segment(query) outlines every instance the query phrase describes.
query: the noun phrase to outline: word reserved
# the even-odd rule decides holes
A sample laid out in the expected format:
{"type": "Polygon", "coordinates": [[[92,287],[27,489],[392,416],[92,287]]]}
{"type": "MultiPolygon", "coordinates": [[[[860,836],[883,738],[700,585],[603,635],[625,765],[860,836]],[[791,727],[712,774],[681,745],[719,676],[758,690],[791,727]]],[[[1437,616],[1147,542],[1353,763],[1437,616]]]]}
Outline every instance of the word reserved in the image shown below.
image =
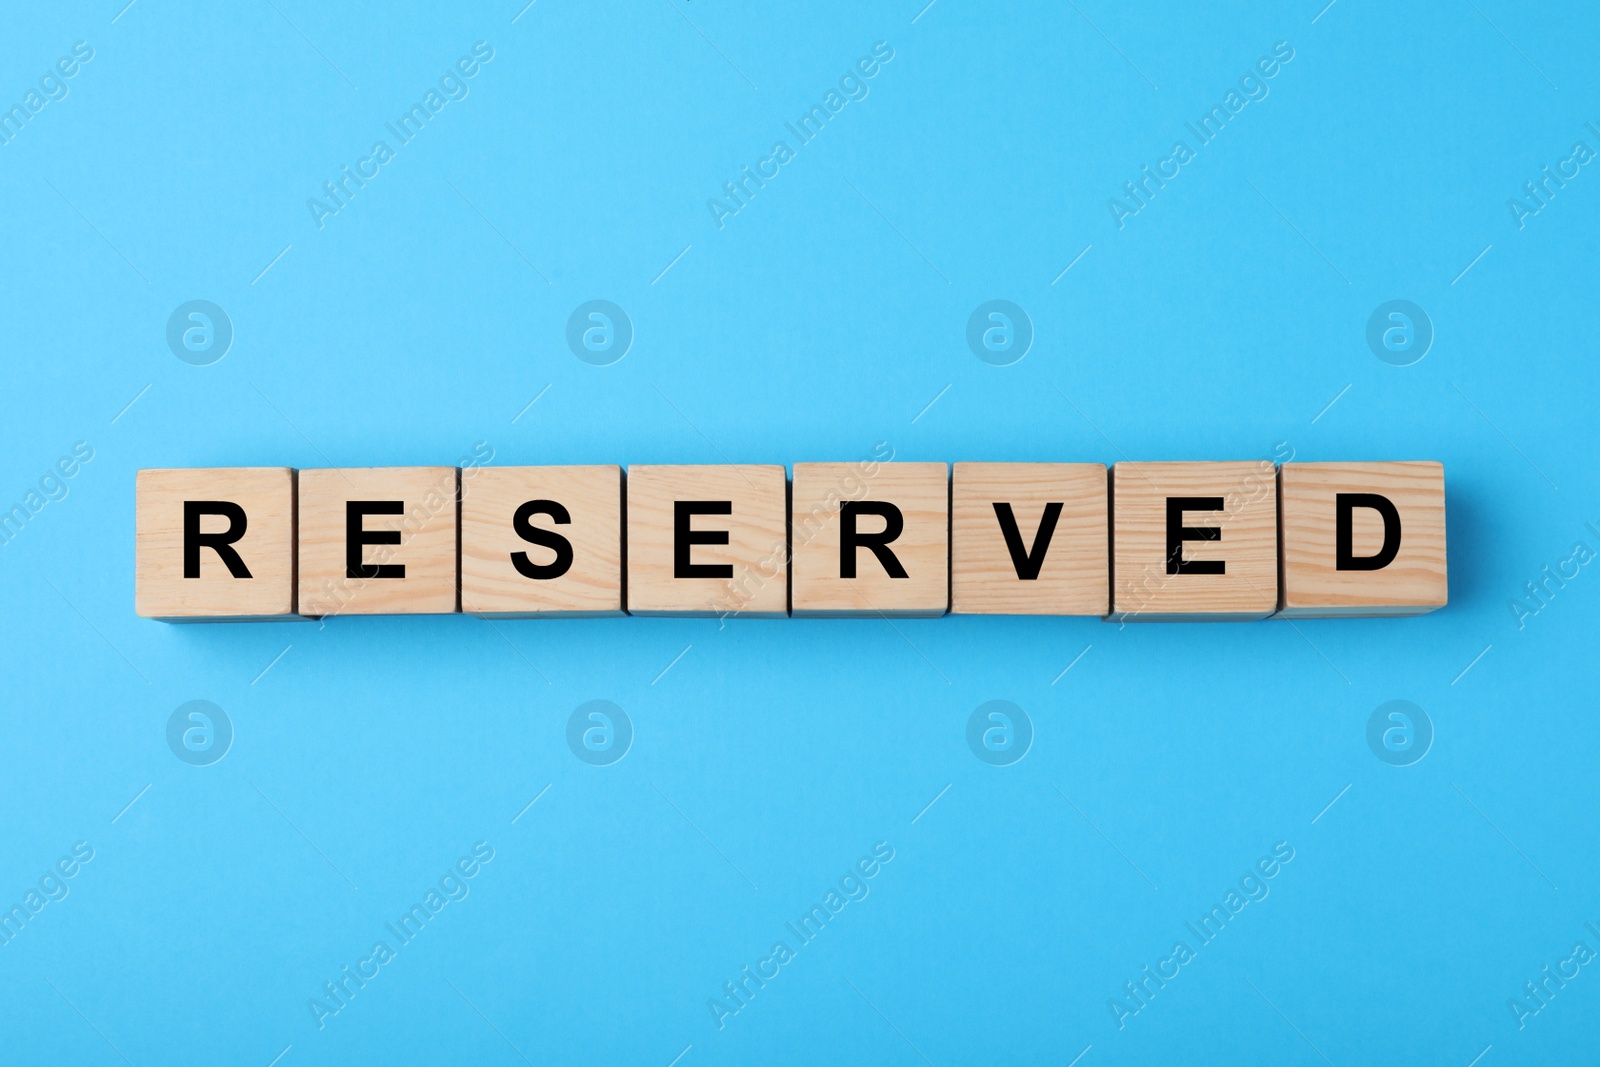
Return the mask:
{"type": "Polygon", "coordinates": [[[1447,602],[1444,478],[1440,463],[1165,462],[1063,463],[945,463],[865,461],[793,465],[724,465],[425,467],[300,470],[285,468],[149,469],[137,472],[137,613],[169,621],[464,612],[490,617],[575,617],[617,615],[808,616],[985,614],[1099,616],[1117,620],[1242,620],[1268,617],[1388,616],[1426,613],[1447,602]]]}

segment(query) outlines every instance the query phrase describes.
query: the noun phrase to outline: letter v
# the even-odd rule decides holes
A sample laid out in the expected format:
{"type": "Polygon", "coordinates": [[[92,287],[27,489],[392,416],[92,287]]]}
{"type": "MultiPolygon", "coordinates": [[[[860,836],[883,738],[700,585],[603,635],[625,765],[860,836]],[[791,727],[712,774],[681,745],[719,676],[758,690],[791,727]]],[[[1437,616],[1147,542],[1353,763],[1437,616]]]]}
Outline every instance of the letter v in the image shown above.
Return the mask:
{"type": "Polygon", "coordinates": [[[1011,504],[1006,502],[993,502],[993,507],[1019,580],[1031,581],[1037,579],[1063,507],[1062,502],[1051,502],[1046,505],[1031,549],[1025,550],[1011,504]]]}

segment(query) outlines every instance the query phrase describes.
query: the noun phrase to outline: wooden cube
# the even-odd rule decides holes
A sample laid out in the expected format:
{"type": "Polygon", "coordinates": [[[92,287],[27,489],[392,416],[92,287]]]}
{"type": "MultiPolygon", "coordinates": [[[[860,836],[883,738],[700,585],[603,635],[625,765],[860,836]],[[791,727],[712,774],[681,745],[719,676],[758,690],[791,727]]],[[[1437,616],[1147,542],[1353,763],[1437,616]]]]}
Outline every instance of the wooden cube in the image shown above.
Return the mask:
{"type": "Polygon", "coordinates": [[[792,536],[793,612],[796,616],[858,615],[939,616],[949,607],[949,474],[945,463],[863,461],[855,463],[795,463],[791,519],[792,536]]]}
{"type": "Polygon", "coordinates": [[[1105,616],[1110,610],[1108,479],[1105,465],[1077,463],[993,463],[957,462],[952,474],[951,612],[959,614],[1064,615],[1105,616]]]}
{"type": "Polygon", "coordinates": [[[458,470],[453,467],[394,467],[302,470],[299,475],[299,605],[301,613],[314,616],[390,614],[452,613],[458,610],[458,470]]]}
{"type": "Polygon", "coordinates": [[[754,617],[781,617],[787,614],[788,585],[786,515],[787,476],[781,465],[630,465],[626,482],[627,611],[639,615],[740,615],[754,617]]]}
{"type": "Polygon", "coordinates": [[[462,610],[486,617],[590,617],[622,614],[622,472],[617,465],[591,466],[480,467],[462,472],[461,579],[462,610]]]}
{"type": "Polygon", "coordinates": [[[1283,594],[1281,617],[1395,616],[1427,613],[1445,605],[1448,600],[1444,472],[1440,462],[1286,463],[1279,473],[1283,594]]]}
{"type": "Polygon", "coordinates": [[[1112,472],[1113,581],[1112,618],[1119,621],[1220,621],[1258,619],[1274,613],[1277,606],[1277,472],[1271,461],[1237,462],[1120,462],[1112,472]]]}
{"type": "Polygon", "coordinates": [[[295,560],[296,471],[286,467],[254,468],[146,469],[136,472],[136,614],[168,621],[269,619],[293,617],[296,609],[295,560]]]}

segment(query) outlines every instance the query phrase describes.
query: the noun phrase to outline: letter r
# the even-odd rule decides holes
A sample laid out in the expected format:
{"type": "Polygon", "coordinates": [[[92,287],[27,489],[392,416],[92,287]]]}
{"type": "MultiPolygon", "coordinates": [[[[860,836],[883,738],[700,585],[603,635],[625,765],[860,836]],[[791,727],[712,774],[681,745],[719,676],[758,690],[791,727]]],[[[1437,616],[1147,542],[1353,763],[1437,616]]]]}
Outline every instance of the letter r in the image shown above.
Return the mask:
{"type": "Polygon", "coordinates": [[[889,546],[904,530],[904,519],[900,509],[888,501],[842,501],[840,516],[840,578],[853,579],[857,577],[857,548],[865,547],[874,554],[891,579],[907,579],[909,575],[889,546]],[[883,519],[886,527],[881,531],[873,534],[859,533],[857,527],[857,517],[861,514],[875,515],[883,519]]]}
{"type": "Polygon", "coordinates": [[[243,537],[247,529],[247,515],[239,504],[227,501],[185,501],[183,527],[184,579],[201,578],[200,548],[212,548],[225,565],[233,578],[250,579],[252,576],[241,557],[232,545],[243,537]],[[225,517],[229,524],[227,530],[217,533],[201,533],[200,522],[203,515],[215,515],[225,517]]]}

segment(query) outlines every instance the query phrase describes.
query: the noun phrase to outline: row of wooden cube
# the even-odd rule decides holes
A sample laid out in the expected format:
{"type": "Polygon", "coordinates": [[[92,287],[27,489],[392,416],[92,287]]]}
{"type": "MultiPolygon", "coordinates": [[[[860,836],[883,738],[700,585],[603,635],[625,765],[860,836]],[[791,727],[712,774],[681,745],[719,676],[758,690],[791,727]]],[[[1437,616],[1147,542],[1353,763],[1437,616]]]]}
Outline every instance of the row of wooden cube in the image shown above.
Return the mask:
{"type": "Polygon", "coordinates": [[[719,615],[1077,615],[1148,620],[1419,614],[1445,605],[1447,593],[1443,468],[1432,462],[1318,463],[1214,462],[1019,463],[864,462],[795,464],[792,481],[780,465],[673,465],[619,466],[149,469],[138,472],[136,609],[140,615],[169,620],[466,612],[486,616],[719,615]]]}

